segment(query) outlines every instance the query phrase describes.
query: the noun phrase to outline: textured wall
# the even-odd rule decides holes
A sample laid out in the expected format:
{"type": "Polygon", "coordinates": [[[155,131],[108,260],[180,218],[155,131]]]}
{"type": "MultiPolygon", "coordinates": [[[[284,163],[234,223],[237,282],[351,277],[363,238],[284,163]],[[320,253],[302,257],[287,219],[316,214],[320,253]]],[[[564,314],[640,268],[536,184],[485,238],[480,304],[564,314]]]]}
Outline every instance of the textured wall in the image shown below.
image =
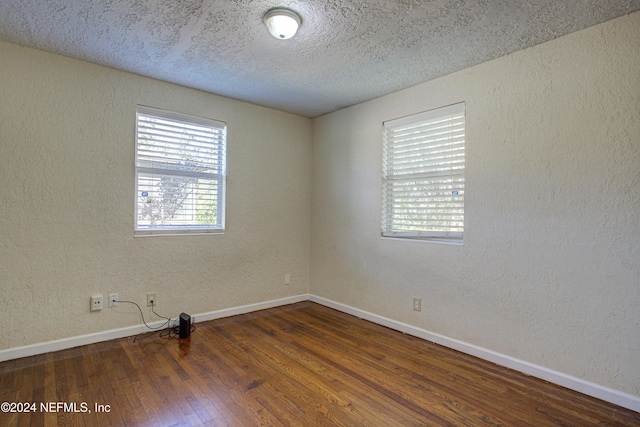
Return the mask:
{"type": "Polygon", "coordinates": [[[316,119],[314,125],[312,192],[312,242],[311,293],[635,395],[640,395],[640,83],[640,13],[636,13],[406,90],[316,119]],[[465,241],[463,246],[379,238],[380,216],[381,123],[387,120],[465,100],[467,119],[465,241]],[[422,297],[422,312],[411,311],[413,297],[422,297]]]}
{"type": "MultiPolygon", "coordinates": [[[[146,303],[146,292],[157,292],[158,313],[175,317],[181,312],[200,313],[308,292],[311,122],[307,119],[98,66],[0,42],[0,244],[0,349],[140,324],[138,311],[126,304],[89,313],[90,294],[118,292],[120,298],[146,303]],[[136,103],[226,121],[228,128],[227,232],[223,235],[133,238],[134,177],[134,132],[136,103]],[[284,286],[284,274],[291,274],[292,285],[284,286]]],[[[147,319],[156,320],[145,307],[147,319]]]]}

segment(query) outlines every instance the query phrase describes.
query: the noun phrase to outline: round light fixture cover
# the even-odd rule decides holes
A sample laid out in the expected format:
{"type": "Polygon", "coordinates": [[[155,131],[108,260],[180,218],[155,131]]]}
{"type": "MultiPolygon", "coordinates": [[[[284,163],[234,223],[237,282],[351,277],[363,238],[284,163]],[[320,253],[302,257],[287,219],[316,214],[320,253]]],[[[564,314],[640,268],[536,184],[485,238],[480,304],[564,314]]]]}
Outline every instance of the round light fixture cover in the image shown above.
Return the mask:
{"type": "Polygon", "coordinates": [[[293,37],[296,33],[301,23],[300,17],[294,12],[290,10],[282,8],[276,8],[267,12],[264,17],[264,22],[272,35],[279,39],[285,40],[293,37]]]}

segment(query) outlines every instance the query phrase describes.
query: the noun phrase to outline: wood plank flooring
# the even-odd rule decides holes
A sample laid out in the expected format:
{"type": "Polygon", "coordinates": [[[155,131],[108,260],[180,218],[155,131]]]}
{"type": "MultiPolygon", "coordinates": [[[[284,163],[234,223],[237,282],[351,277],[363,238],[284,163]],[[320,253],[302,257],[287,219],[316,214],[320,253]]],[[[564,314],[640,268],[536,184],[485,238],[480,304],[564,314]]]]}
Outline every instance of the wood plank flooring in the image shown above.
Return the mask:
{"type": "Polygon", "coordinates": [[[0,363],[0,402],[36,402],[36,410],[29,413],[0,413],[0,425],[5,426],[140,426],[361,426],[640,426],[640,414],[598,400],[333,310],[311,302],[304,302],[249,314],[199,323],[189,339],[163,338],[156,332],[133,339],[127,338],[0,363]],[[53,410],[42,410],[42,404],[53,406],[53,410]]]}

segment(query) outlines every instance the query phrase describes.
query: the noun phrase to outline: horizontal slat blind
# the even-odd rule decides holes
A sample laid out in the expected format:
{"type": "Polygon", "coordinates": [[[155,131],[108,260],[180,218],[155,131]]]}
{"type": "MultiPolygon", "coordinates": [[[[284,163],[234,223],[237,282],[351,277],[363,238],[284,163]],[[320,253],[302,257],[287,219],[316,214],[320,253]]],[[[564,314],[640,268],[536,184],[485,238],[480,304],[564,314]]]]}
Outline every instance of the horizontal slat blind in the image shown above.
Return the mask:
{"type": "Polygon", "coordinates": [[[464,225],[464,178],[465,156],[465,120],[464,103],[451,106],[387,122],[383,126],[383,156],[382,235],[392,237],[427,238],[462,240],[464,225]]]}
{"type": "Polygon", "coordinates": [[[136,234],[169,234],[195,231],[199,232],[222,231],[224,226],[225,157],[226,143],[226,125],[221,122],[138,106],[137,110],[136,143],[136,171],[137,177],[136,200],[136,234]]]}

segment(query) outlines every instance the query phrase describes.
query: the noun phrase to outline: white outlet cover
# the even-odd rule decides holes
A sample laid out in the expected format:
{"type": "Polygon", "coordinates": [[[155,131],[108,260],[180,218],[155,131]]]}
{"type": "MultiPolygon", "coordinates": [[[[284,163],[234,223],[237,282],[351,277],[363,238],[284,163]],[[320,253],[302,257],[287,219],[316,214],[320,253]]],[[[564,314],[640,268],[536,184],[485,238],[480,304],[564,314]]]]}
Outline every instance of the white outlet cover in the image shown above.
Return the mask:
{"type": "Polygon", "coordinates": [[[90,303],[91,303],[90,310],[93,311],[98,311],[102,309],[102,295],[93,295],[95,296],[91,296],[90,303]]]}

